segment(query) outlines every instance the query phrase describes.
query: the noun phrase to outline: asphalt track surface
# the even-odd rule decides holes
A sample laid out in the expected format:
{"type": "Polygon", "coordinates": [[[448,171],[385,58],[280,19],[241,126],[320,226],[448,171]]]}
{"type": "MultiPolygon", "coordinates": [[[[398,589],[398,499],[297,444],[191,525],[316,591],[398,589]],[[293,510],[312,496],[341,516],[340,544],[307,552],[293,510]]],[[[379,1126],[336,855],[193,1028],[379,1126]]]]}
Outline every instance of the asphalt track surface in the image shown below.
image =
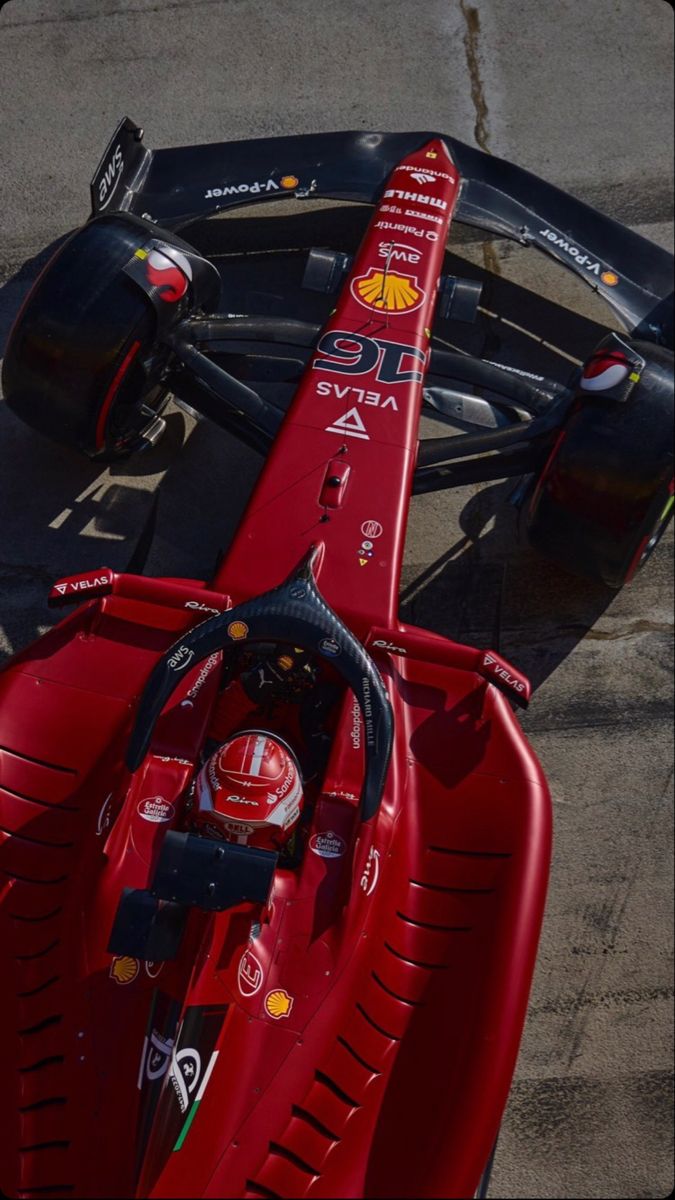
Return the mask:
{"type": "MultiPolygon", "coordinates": [[[[333,129],[438,129],[529,168],[672,249],[673,11],[663,0],[538,1],[534,0],[370,0],[284,0],[10,0],[0,14],[0,344],[48,244],[87,218],[88,180],[117,122],[125,113],[144,126],[149,146],[333,129]]],[[[523,724],[547,772],[554,800],[555,846],[550,892],[531,1006],[490,1190],[493,1197],[659,1197],[672,1189],[672,533],[634,584],[618,595],[567,576],[519,544],[505,483],[413,500],[403,576],[402,614],[445,634],[480,645],[491,638],[497,587],[506,573],[502,620],[503,653],[531,675],[537,691],[523,724]]],[[[0,403],[0,650],[4,657],[23,646],[52,621],[43,601],[52,578],[102,564],[124,568],[161,482],[158,520],[147,569],[152,573],[205,575],[218,549],[227,543],[261,462],[203,423],[194,427],[176,412],[164,443],[138,462],[104,471],[28,432],[0,403]]],[[[529,250],[472,237],[457,250],[488,275],[489,295],[521,323],[541,321],[536,344],[487,319],[474,333],[476,347],[516,357],[526,343],[541,364],[561,361],[540,339],[573,356],[593,347],[609,318],[589,291],[529,250]]]]}

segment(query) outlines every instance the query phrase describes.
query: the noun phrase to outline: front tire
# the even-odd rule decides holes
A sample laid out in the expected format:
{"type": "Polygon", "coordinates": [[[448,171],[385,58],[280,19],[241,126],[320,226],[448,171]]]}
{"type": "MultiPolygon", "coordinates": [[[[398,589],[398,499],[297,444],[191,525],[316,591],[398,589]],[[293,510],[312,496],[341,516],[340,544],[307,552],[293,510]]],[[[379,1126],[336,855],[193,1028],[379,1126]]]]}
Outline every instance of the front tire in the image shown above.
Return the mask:
{"type": "MultiPolygon", "coordinates": [[[[3,367],[3,390],[8,406],[29,425],[54,440],[76,448],[93,458],[107,460],[125,457],[147,444],[147,433],[162,427],[157,418],[169,398],[163,381],[171,354],[158,337],[158,312],[152,301],[152,289],[145,291],[125,270],[131,262],[148,260],[147,245],[158,240],[183,261],[187,252],[195,263],[195,251],[184,242],[147,221],[122,213],[96,218],[73,234],[52,258],[29,293],[10,334],[3,367]]],[[[168,323],[174,324],[194,310],[200,299],[216,300],[218,289],[209,285],[196,295],[202,277],[188,265],[192,274],[166,305],[168,323]]],[[[177,268],[165,274],[181,277],[177,268]]]]}
{"type": "MultiPolygon", "coordinates": [[[[583,375],[577,399],[559,435],[532,495],[527,515],[527,531],[530,542],[542,555],[553,559],[572,572],[596,579],[615,589],[629,582],[648,558],[664,532],[673,513],[673,354],[668,349],[648,343],[625,343],[625,348],[642,359],[642,370],[629,375],[633,387],[583,390],[583,375]]],[[[606,353],[600,349],[590,362],[606,353]]]]}

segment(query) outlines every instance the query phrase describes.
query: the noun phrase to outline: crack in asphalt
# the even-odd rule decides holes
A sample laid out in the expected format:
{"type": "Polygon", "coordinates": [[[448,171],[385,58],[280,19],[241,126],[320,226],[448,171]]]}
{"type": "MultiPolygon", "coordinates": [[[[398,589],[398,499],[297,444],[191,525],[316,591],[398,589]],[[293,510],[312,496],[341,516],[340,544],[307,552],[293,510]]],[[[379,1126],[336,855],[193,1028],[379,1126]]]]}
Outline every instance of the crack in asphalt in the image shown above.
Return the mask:
{"type": "Polygon", "coordinates": [[[474,130],[475,139],[480,149],[489,154],[491,151],[489,146],[488,107],[485,96],[485,91],[480,72],[480,60],[479,41],[481,28],[478,10],[467,5],[464,0],[460,0],[460,8],[466,24],[466,32],[463,39],[471,85],[471,95],[476,115],[474,130]]]}
{"type": "MultiPolygon", "coordinates": [[[[460,7],[466,26],[466,30],[463,40],[471,89],[471,96],[475,112],[474,137],[477,144],[484,153],[491,154],[489,143],[489,111],[480,70],[480,17],[477,8],[467,5],[465,0],[460,0],[460,7]]],[[[485,269],[495,275],[501,276],[500,260],[493,240],[483,241],[482,251],[485,269]]]]}

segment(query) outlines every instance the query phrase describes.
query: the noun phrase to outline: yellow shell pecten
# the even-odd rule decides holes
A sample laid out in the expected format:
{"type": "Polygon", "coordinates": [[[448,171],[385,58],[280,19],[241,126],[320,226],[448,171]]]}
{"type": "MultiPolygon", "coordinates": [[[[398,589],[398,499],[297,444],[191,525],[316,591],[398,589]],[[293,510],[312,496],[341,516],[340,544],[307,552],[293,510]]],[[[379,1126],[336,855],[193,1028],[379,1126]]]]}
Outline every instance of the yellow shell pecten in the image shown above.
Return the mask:
{"type": "Polygon", "coordinates": [[[249,629],[247,624],[243,621],[235,620],[228,627],[227,631],[230,638],[234,640],[239,640],[243,639],[248,635],[249,629]]]}
{"type": "Polygon", "coordinates": [[[417,306],[421,300],[422,294],[410,277],[379,270],[374,270],[355,281],[356,290],[362,302],[380,311],[400,312],[417,306]]]}
{"type": "Polygon", "coordinates": [[[276,1019],[287,1017],[290,1013],[293,1003],[293,998],[283,989],[278,989],[269,993],[265,1000],[265,1009],[270,1016],[276,1019]]]}
{"type": "Polygon", "coordinates": [[[116,983],[124,985],[131,983],[139,973],[139,963],[135,958],[126,956],[115,956],[112,961],[110,969],[110,977],[114,979],[116,983]]]}

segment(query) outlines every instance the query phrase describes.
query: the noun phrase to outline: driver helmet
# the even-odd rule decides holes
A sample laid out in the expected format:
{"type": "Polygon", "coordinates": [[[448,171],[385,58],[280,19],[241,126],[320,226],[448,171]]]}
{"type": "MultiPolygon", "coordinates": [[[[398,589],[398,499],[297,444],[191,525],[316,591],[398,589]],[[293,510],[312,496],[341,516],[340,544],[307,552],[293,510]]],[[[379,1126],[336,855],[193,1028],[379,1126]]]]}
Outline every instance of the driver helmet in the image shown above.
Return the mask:
{"type": "Polygon", "coordinates": [[[224,742],[205,762],[196,780],[193,817],[195,826],[202,832],[229,842],[277,851],[289,840],[300,818],[304,800],[301,775],[295,756],[286,743],[276,736],[262,730],[248,730],[239,733],[224,742]]]}

